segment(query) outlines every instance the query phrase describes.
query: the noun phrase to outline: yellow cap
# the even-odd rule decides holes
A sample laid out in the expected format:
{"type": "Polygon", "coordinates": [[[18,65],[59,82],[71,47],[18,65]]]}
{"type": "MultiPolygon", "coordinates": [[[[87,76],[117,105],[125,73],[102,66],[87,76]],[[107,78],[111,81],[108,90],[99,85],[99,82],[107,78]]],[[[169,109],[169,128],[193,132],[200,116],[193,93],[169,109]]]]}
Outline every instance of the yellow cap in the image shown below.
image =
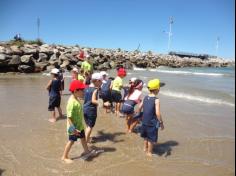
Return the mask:
{"type": "Polygon", "coordinates": [[[154,80],[150,80],[148,83],[148,89],[151,90],[156,90],[160,89],[160,80],[158,79],[152,79],[154,80]]]}

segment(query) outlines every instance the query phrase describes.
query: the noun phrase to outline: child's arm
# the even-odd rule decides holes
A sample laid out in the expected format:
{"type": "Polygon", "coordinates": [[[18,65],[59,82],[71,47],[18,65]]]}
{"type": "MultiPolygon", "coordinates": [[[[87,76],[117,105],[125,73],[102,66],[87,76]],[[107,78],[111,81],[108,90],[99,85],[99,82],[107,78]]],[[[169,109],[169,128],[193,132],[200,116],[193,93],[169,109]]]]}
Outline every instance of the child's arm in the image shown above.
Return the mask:
{"type": "Polygon", "coordinates": [[[110,90],[112,90],[113,85],[113,81],[112,81],[110,86],[110,90]]]}
{"type": "Polygon", "coordinates": [[[158,99],[157,98],[155,102],[156,108],[155,106],[157,119],[159,120],[159,121],[161,129],[163,130],[164,128],[163,120],[162,119],[160,109],[160,100],[158,99]]]}
{"type": "Polygon", "coordinates": [[[47,85],[46,88],[49,92],[52,82],[52,80],[50,80],[47,85]]]}
{"type": "Polygon", "coordinates": [[[100,105],[99,104],[97,97],[98,89],[97,89],[93,92],[92,99],[92,103],[96,105],[100,105]]]}
{"type": "Polygon", "coordinates": [[[143,99],[142,101],[139,105],[138,112],[139,113],[142,111],[143,107],[143,99]]]}
{"type": "Polygon", "coordinates": [[[81,132],[77,129],[76,129],[73,123],[74,122],[72,122],[70,117],[68,117],[68,121],[70,126],[73,126],[74,130],[72,134],[79,134],[81,132]]]}

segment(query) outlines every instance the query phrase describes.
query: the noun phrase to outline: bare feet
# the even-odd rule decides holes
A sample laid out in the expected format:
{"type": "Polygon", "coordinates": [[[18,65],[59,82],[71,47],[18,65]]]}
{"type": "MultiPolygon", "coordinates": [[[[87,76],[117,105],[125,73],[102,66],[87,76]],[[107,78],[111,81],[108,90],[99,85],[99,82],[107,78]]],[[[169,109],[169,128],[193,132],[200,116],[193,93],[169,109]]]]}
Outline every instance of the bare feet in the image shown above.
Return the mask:
{"type": "Polygon", "coordinates": [[[133,132],[129,129],[128,128],[127,133],[131,133],[133,132]]]}
{"type": "Polygon", "coordinates": [[[146,153],[148,157],[152,157],[154,155],[152,153],[148,152],[146,153]]]}
{"type": "Polygon", "coordinates": [[[50,118],[48,121],[52,123],[55,123],[56,121],[56,119],[54,118],[50,118]]]}
{"type": "Polygon", "coordinates": [[[67,164],[69,164],[73,163],[73,160],[72,160],[68,158],[61,158],[61,160],[67,164]]]}

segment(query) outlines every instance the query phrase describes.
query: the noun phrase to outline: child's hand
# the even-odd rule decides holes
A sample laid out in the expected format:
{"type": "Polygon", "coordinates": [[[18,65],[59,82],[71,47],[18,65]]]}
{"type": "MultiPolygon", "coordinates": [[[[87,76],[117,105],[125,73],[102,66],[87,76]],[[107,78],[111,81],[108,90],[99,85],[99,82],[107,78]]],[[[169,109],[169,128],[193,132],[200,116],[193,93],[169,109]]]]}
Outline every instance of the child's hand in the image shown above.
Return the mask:
{"type": "Polygon", "coordinates": [[[161,130],[164,130],[164,126],[163,122],[161,123],[160,124],[161,130]]]}
{"type": "Polygon", "coordinates": [[[73,133],[74,135],[79,136],[81,132],[79,130],[75,129],[73,133]]]}

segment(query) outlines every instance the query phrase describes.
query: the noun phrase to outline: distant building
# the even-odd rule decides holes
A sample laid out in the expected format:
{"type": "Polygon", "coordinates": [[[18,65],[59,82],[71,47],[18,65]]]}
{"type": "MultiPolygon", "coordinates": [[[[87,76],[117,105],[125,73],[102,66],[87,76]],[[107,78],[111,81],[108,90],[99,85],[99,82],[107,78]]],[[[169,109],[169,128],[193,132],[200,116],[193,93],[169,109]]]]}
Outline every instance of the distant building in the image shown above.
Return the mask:
{"type": "Polygon", "coordinates": [[[216,58],[216,56],[214,56],[206,54],[197,54],[193,53],[181,52],[176,52],[173,51],[169,52],[169,55],[173,55],[181,57],[187,57],[191,58],[192,57],[199,58],[203,60],[205,60],[209,58],[216,58]]]}

